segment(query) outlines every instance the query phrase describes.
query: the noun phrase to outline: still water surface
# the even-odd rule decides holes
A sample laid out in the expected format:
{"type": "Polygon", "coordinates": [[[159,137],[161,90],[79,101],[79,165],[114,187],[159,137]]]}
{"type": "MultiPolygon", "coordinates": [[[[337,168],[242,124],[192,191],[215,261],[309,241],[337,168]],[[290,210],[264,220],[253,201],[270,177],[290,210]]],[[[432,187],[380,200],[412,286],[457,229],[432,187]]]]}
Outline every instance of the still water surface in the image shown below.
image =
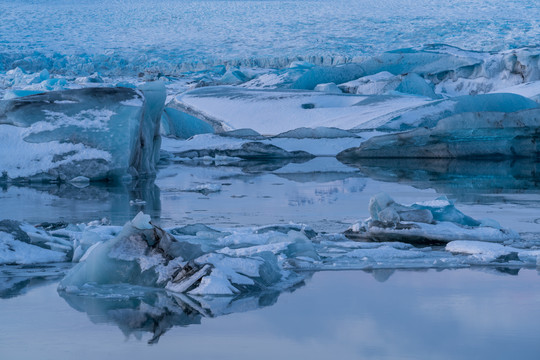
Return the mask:
{"type": "MultiPolygon", "coordinates": [[[[343,271],[314,273],[293,292],[248,294],[242,297],[198,299],[142,289],[129,289],[129,296],[107,298],[79,297],[56,293],[57,282],[70,265],[55,266],[43,269],[0,268],[0,354],[1,359],[116,358],[145,359],[151,356],[166,357],[173,355],[203,359],[343,358],[404,359],[480,359],[537,358],[540,353],[540,278],[536,269],[483,268],[437,271],[343,271]]],[[[95,186],[79,189],[70,185],[39,187],[7,187],[0,191],[0,213],[2,218],[13,218],[34,223],[49,221],[85,222],[106,217],[115,225],[121,225],[141,210],[151,214],[155,222],[165,227],[197,223],[218,227],[258,226],[284,222],[305,223],[320,232],[335,233],[343,231],[354,221],[368,216],[367,206],[370,196],[385,190],[399,202],[408,203],[447,195],[465,213],[477,218],[490,217],[532,239],[540,237],[540,186],[538,164],[529,162],[366,162],[344,165],[331,158],[319,158],[303,163],[184,164],[176,163],[163,166],[155,182],[119,187],[95,186]],[[199,185],[206,185],[210,191],[201,191],[199,185]]]]}
{"type": "MultiPolygon", "coordinates": [[[[238,307],[238,312],[212,317],[185,305],[185,313],[172,315],[166,301],[156,302],[145,300],[64,299],[57,294],[55,281],[33,289],[21,296],[0,300],[0,349],[3,359],[113,358],[142,359],[173,356],[202,359],[286,359],[299,358],[322,359],[334,358],[351,359],[536,359],[540,351],[540,281],[536,270],[522,270],[514,276],[492,270],[461,270],[440,271],[381,271],[374,273],[359,271],[327,272],[317,273],[302,287],[291,293],[282,293],[271,303],[260,302],[260,307],[238,307]],[[161,335],[156,341],[156,332],[161,335]]],[[[217,310],[218,305],[205,310],[217,310]]]]}

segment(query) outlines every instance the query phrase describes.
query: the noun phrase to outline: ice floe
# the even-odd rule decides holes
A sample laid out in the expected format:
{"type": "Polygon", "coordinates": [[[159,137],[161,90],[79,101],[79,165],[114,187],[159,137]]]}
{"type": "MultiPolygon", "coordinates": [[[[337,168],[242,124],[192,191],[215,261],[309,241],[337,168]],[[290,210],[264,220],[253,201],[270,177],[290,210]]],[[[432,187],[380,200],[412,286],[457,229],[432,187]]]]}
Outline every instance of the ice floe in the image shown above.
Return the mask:
{"type": "Polygon", "coordinates": [[[369,204],[370,218],[363,222],[354,225],[345,232],[346,236],[355,239],[384,242],[391,241],[399,241],[420,244],[439,244],[457,240],[467,240],[493,242],[511,242],[519,239],[519,235],[513,230],[503,228],[495,221],[490,219],[476,220],[462,213],[445,196],[429,202],[418,203],[408,206],[397,204],[387,193],[381,193],[372,197],[369,204]]]}

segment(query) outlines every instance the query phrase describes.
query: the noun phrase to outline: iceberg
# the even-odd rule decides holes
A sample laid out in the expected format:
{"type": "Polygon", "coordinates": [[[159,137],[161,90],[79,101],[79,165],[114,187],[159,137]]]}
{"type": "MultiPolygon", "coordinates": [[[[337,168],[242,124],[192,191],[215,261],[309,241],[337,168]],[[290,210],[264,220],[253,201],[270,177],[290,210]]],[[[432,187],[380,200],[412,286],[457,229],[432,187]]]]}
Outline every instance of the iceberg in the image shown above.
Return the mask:
{"type": "Polygon", "coordinates": [[[51,92],[2,101],[0,105],[0,149],[3,154],[17,154],[17,156],[5,156],[0,162],[0,171],[13,182],[30,181],[62,182],[82,176],[94,181],[105,180],[123,180],[140,177],[150,177],[155,175],[160,146],[159,123],[165,99],[165,87],[161,82],[143,84],[138,90],[125,88],[89,88],[51,92]]]}
{"type": "Polygon", "coordinates": [[[460,96],[445,100],[436,101],[405,112],[396,117],[391,119],[383,125],[377,128],[381,131],[400,131],[423,127],[431,128],[437,125],[439,121],[448,117],[465,113],[480,113],[487,112],[510,113],[525,110],[539,108],[538,104],[532,100],[516,94],[498,93],[473,96],[472,95],[460,96]]]}
{"type": "Polygon", "coordinates": [[[429,84],[425,79],[416,73],[412,73],[404,75],[394,75],[386,71],[375,74],[366,76],[339,85],[339,89],[347,93],[366,95],[377,95],[390,94],[393,92],[399,92],[407,94],[416,95],[437,99],[441,98],[441,95],[435,94],[433,84],[429,84]]]}
{"type": "Polygon", "coordinates": [[[418,244],[444,244],[456,240],[467,240],[493,242],[519,241],[519,235],[512,230],[503,228],[495,221],[490,219],[476,220],[462,213],[444,196],[428,202],[418,203],[408,206],[397,204],[387,193],[381,193],[372,197],[369,204],[370,218],[363,222],[355,224],[346,231],[345,235],[353,240],[382,242],[397,241],[418,244]]]}
{"type": "Polygon", "coordinates": [[[127,284],[134,286],[161,288],[177,293],[188,293],[192,295],[234,295],[242,292],[261,291],[275,288],[284,289],[302,281],[303,277],[284,268],[281,253],[286,254],[288,258],[305,258],[316,259],[317,256],[306,234],[311,234],[303,228],[287,227],[274,228],[240,234],[220,233],[206,227],[192,227],[188,229],[173,229],[170,233],[150,223],[150,217],[141,212],[132,220],[126,224],[118,235],[109,241],[95,242],[85,253],[78,263],[59,284],[59,290],[74,294],[87,290],[89,286],[105,286],[127,284]]]}
{"type": "Polygon", "coordinates": [[[209,133],[214,133],[214,128],[208,123],[198,118],[171,107],[165,107],[161,121],[161,135],[182,139],[187,139],[195,135],[209,133]]]}

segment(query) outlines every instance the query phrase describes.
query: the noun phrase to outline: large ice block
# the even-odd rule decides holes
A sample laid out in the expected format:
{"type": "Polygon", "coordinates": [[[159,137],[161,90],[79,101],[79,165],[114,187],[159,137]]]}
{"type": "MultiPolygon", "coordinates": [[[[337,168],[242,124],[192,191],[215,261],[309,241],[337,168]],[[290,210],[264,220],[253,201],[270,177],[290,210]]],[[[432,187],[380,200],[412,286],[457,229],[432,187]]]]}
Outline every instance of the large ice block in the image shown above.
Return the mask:
{"type": "Polygon", "coordinates": [[[0,149],[4,155],[0,161],[0,171],[12,181],[47,181],[60,182],[83,176],[93,180],[115,180],[153,176],[156,170],[155,165],[159,159],[160,137],[159,131],[160,121],[165,99],[165,87],[161,82],[143,84],[139,89],[117,88],[89,88],[51,92],[2,101],[0,105],[0,149]]]}

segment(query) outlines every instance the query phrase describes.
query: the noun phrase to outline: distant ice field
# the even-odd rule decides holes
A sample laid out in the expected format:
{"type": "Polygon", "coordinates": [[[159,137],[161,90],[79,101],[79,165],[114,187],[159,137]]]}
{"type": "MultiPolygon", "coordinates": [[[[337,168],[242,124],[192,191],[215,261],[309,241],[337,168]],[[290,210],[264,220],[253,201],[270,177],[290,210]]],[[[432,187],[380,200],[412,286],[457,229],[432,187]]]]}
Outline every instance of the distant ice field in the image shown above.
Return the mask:
{"type": "Polygon", "coordinates": [[[536,0],[467,0],[445,1],[419,0],[333,0],[253,1],[133,0],[0,0],[0,72],[19,66],[26,71],[37,71],[44,68],[61,70],[70,73],[84,73],[89,63],[101,63],[103,72],[121,73],[153,70],[166,73],[235,61],[246,65],[265,66],[285,66],[290,59],[300,56],[312,62],[330,64],[361,56],[371,56],[385,51],[434,43],[444,43],[466,49],[488,51],[498,51],[521,47],[538,45],[540,40],[540,7],[536,0]]]}

